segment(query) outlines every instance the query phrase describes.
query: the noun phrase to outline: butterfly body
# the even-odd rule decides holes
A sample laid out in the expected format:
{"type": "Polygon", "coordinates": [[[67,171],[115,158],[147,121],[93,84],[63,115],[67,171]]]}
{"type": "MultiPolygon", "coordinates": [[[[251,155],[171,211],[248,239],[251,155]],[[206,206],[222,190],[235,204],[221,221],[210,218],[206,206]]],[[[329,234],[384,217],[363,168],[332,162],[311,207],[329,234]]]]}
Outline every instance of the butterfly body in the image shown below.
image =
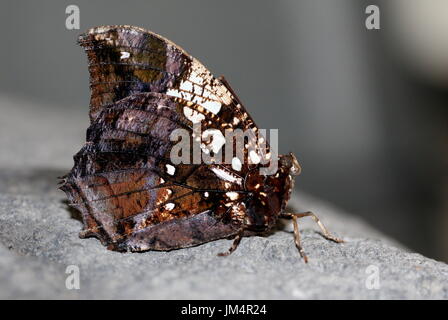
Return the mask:
{"type": "MultiPolygon", "coordinates": [[[[294,176],[300,172],[300,167],[293,154],[278,156],[270,152],[269,145],[255,156],[245,147],[241,159],[235,156],[230,163],[210,162],[194,162],[194,156],[187,156],[187,163],[174,161],[172,151],[176,144],[173,133],[184,130],[191,137],[188,152],[197,142],[199,150],[209,155],[227,151],[223,136],[228,130],[258,133],[258,128],[226,81],[215,77],[198,61],[172,42],[154,33],[133,26],[105,26],[91,29],[78,39],[88,55],[91,94],[90,107],[90,124],[85,145],[74,157],[74,167],[63,179],[61,188],[67,195],[70,205],[81,212],[84,226],[81,237],[96,237],[111,250],[126,251],[167,250],[188,247],[223,238],[262,233],[272,228],[284,211],[294,183],[294,176]],[[271,161],[278,161],[278,168],[268,175],[262,174],[259,170],[268,166],[271,161]]],[[[246,146],[254,142],[249,139],[246,146]]]]}

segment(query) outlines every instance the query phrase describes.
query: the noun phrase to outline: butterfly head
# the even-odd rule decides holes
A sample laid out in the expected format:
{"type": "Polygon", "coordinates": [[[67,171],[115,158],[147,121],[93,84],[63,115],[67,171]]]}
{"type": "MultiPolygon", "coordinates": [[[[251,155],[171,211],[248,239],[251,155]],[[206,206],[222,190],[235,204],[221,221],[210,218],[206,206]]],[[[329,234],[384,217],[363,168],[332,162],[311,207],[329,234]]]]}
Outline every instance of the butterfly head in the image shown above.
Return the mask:
{"type": "Polygon", "coordinates": [[[291,176],[296,176],[300,174],[301,172],[301,167],[297,159],[293,153],[289,153],[288,155],[284,155],[280,156],[280,169],[283,169],[283,171],[288,171],[291,176]]]}
{"type": "Polygon", "coordinates": [[[278,193],[281,195],[281,212],[286,208],[286,205],[290,198],[292,191],[294,187],[295,177],[301,173],[301,167],[297,159],[293,153],[290,153],[286,155],[281,155],[279,158],[279,175],[278,179],[283,188],[282,192],[278,193]]]}

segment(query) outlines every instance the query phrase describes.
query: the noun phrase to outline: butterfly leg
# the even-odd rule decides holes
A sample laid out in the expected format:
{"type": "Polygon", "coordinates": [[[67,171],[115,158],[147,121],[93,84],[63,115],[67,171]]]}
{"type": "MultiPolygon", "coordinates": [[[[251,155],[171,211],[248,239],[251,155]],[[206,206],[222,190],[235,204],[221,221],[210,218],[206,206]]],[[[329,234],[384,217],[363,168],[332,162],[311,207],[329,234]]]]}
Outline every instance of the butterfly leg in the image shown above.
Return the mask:
{"type": "Polygon", "coordinates": [[[324,237],[329,240],[333,241],[337,243],[343,243],[343,240],[332,235],[316,215],[312,212],[308,211],[309,212],[297,213],[284,213],[280,216],[283,218],[292,218],[293,222],[294,230],[295,242],[297,249],[298,247],[299,252],[307,263],[308,260],[301,245],[300,238],[300,234],[297,219],[310,216],[318,225],[322,232],[324,237]]]}
{"type": "Polygon", "coordinates": [[[323,224],[317,216],[312,212],[308,211],[308,212],[292,214],[298,217],[297,218],[307,217],[310,216],[318,225],[322,232],[324,237],[329,240],[333,241],[337,243],[341,243],[345,242],[343,240],[332,235],[331,234],[328,230],[323,224]]]}
{"type": "Polygon", "coordinates": [[[227,256],[231,254],[231,253],[235,251],[238,246],[240,242],[242,237],[243,237],[244,229],[243,229],[239,231],[239,232],[235,237],[231,247],[230,247],[228,251],[224,252],[218,253],[218,256],[227,256]]]}
{"type": "Polygon", "coordinates": [[[300,233],[297,220],[298,220],[298,217],[294,215],[290,216],[292,217],[294,229],[294,236],[295,244],[302,258],[303,258],[306,264],[308,261],[307,255],[305,253],[303,248],[301,244],[301,240],[300,233]]]}

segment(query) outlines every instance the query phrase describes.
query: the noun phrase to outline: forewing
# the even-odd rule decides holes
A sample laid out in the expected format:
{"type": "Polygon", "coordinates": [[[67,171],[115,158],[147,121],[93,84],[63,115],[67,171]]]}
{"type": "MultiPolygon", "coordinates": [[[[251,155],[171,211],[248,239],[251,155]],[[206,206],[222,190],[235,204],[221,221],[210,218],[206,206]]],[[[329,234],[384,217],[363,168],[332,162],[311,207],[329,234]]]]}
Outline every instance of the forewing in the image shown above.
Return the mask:
{"type": "Polygon", "coordinates": [[[170,41],[152,32],[140,28],[129,26],[106,26],[91,29],[79,37],[79,42],[84,48],[88,56],[89,63],[91,94],[91,120],[95,118],[104,107],[134,93],[145,92],[156,92],[182,98],[200,105],[216,114],[230,109],[232,115],[239,111],[233,110],[238,104],[222,82],[212,76],[210,72],[196,59],[192,57],[181,48],[170,41]]]}
{"type": "MultiPolygon", "coordinates": [[[[188,219],[204,213],[217,219],[215,223],[223,223],[231,227],[219,226],[216,230],[209,226],[210,233],[223,236],[236,232],[232,226],[236,214],[240,220],[241,202],[245,196],[244,177],[255,165],[250,163],[246,147],[240,167],[232,163],[216,164],[173,164],[170,159],[170,152],[174,144],[169,137],[175,129],[184,129],[194,138],[193,127],[199,124],[202,134],[209,130],[218,131],[224,136],[226,130],[258,130],[250,116],[227,84],[216,78],[198,61],[167,39],[144,29],[127,26],[108,26],[93,28],[81,36],[79,42],[87,52],[89,63],[91,94],[90,111],[91,124],[88,131],[86,144],[75,157],[75,166],[65,179],[62,188],[67,194],[72,205],[82,211],[84,224],[84,235],[94,235],[113,247],[123,246],[124,241],[140,233],[146,233],[155,226],[188,219]]],[[[202,150],[215,151],[216,139],[202,145],[202,150]]],[[[208,236],[202,235],[195,238],[203,239],[208,236]]]]}

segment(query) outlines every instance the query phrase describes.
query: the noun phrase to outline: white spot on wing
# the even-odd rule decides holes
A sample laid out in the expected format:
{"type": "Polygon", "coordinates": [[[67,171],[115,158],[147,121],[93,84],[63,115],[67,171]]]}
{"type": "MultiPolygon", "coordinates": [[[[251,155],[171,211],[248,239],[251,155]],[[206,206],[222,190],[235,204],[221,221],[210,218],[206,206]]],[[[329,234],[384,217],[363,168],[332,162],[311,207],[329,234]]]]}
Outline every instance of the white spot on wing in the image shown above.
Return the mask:
{"type": "Polygon", "coordinates": [[[261,160],[259,156],[255,150],[251,150],[249,153],[249,158],[250,156],[251,163],[256,164],[260,163],[260,159],[261,160]]]}
{"type": "Polygon", "coordinates": [[[220,178],[226,181],[233,182],[237,182],[235,183],[241,184],[241,178],[236,177],[225,170],[217,167],[213,167],[211,170],[220,178]]]}
{"type": "Polygon", "coordinates": [[[237,192],[227,192],[226,195],[229,199],[233,201],[234,200],[238,199],[239,195],[237,192]]]}
{"type": "Polygon", "coordinates": [[[126,59],[130,57],[130,53],[125,51],[121,51],[120,54],[121,54],[120,59],[126,59]]]}
{"type": "Polygon", "coordinates": [[[194,96],[190,93],[181,91],[174,89],[168,89],[166,93],[168,95],[184,99],[192,102],[202,106],[209,111],[215,114],[219,113],[221,107],[221,103],[217,101],[207,100],[195,95],[194,96]]]}
{"type": "Polygon", "coordinates": [[[234,157],[231,164],[233,169],[237,171],[240,171],[242,167],[242,164],[238,157],[234,157]]]}
{"type": "Polygon", "coordinates": [[[221,108],[221,103],[220,103],[216,101],[206,101],[200,104],[202,105],[202,106],[211,112],[215,114],[218,114],[221,108]]]}
{"type": "Polygon", "coordinates": [[[184,107],[183,110],[185,117],[193,123],[198,123],[205,119],[205,116],[202,114],[188,107],[184,107]]]}
{"type": "Polygon", "coordinates": [[[169,210],[169,211],[174,209],[175,205],[175,204],[170,202],[170,203],[165,204],[164,208],[167,210],[169,210]]]}
{"type": "Polygon", "coordinates": [[[182,98],[182,96],[180,92],[180,91],[171,88],[167,90],[166,94],[172,96],[180,98],[182,98]]]}
{"type": "Polygon", "coordinates": [[[175,171],[175,167],[169,164],[166,164],[167,173],[170,175],[174,175],[175,171]]]}
{"type": "Polygon", "coordinates": [[[187,81],[182,81],[179,88],[182,90],[189,92],[193,92],[193,84],[191,82],[187,81]]]}

